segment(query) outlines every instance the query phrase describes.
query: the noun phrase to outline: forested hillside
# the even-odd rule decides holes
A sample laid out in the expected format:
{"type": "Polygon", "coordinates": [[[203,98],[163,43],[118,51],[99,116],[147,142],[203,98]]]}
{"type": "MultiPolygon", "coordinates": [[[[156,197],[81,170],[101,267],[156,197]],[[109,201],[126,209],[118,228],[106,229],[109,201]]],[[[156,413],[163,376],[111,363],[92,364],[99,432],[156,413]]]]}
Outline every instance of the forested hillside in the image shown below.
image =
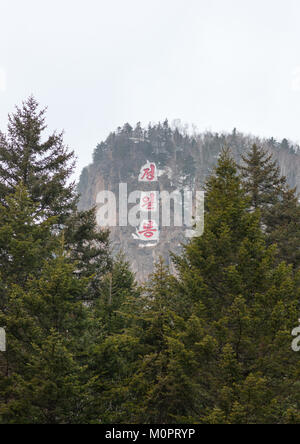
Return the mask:
{"type": "MultiPolygon", "coordinates": [[[[288,143],[262,142],[234,133],[229,136],[206,135],[193,138],[170,129],[167,124],[144,131],[126,126],[97,148],[93,165],[83,173],[80,185],[85,197],[101,186],[136,177],[135,168],[149,156],[170,172],[165,180],[185,181],[191,186],[199,182],[206,189],[204,235],[186,242],[180,253],[172,255],[173,270],[160,259],[144,285],[138,285],[131,270],[130,256],[112,255],[109,246],[109,232],[97,228],[95,211],[77,208],[78,198],[75,184],[70,184],[75,156],[65,145],[62,134],[54,133],[45,139],[45,111],[41,111],[35,99],[31,97],[11,115],[7,130],[0,133],[0,326],[6,330],[6,351],[0,351],[0,424],[300,424],[300,365],[299,352],[300,339],[290,334],[298,326],[300,293],[300,208],[298,197],[269,153],[270,148],[281,161],[281,169],[290,170],[289,183],[295,185],[298,179],[298,155],[288,143]]],[[[92,193],[87,206],[94,202],[92,193]]]]}
{"type": "MultiPolygon", "coordinates": [[[[202,190],[207,178],[215,166],[221,151],[225,147],[229,147],[233,157],[237,163],[243,163],[242,156],[255,144],[272,154],[275,160],[279,162],[281,173],[287,177],[288,184],[292,187],[297,187],[300,191],[300,156],[299,147],[289,142],[285,139],[280,142],[273,139],[265,140],[239,133],[235,130],[230,134],[203,133],[190,135],[182,125],[169,125],[167,120],[163,124],[151,125],[145,129],[138,123],[134,129],[128,124],[109,135],[106,141],[99,144],[94,152],[93,163],[82,171],[78,188],[80,195],[79,208],[85,210],[95,207],[97,192],[108,189],[118,195],[119,183],[127,183],[129,192],[139,189],[138,176],[140,169],[147,161],[154,162],[163,173],[157,185],[152,189],[158,191],[172,191],[185,189],[202,190]]],[[[141,249],[132,237],[133,227],[119,227],[111,229],[111,241],[115,251],[125,251],[139,280],[143,282],[153,270],[154,263],[162,256],[169,265],[170,263],[169,250],[180,252],[180,244],[185,241],[184,232],[186,227],[161,228],[161,235],[159,244],[154,249],[148,248],[141,249]]]]}

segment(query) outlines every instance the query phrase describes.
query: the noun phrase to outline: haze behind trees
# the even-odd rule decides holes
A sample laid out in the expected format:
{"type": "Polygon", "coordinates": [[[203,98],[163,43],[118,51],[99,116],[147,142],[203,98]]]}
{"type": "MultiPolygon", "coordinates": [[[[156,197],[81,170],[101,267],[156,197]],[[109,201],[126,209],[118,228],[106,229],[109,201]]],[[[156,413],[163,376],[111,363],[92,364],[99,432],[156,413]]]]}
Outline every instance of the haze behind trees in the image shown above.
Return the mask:
{"type": "Polygon", "coordinates": [[[1,133],[0,148],[1,182],[0,227],[0,321],[7,333],[7,352],[0,354],[0,424],[115,424],[119,423],[146,424],[194,424],[300,424],[299,356],[291,350],[291,333],[299,317],[299,205],[295,190],[290,189],[280,174],[277,166],[259,146],[250,147],[242,173],[227,148],[223,150],[214,169],[206,182],[206,227],[204,235],[187,243],[182,254],[172,257],[178,274],[173,275],[161,260],[144,287],[137,286],[129,264],[121,257],[111,258],[107,233],[97,230],[94,211],[79,212],[76,207],[76,189],[65,182],[72,163],[72,154],[65,149],[61,137],[51,137],[45,145],[39,142],[44,124],[36,100],[30,97],[11,117],[7,134],[1,133]]]}

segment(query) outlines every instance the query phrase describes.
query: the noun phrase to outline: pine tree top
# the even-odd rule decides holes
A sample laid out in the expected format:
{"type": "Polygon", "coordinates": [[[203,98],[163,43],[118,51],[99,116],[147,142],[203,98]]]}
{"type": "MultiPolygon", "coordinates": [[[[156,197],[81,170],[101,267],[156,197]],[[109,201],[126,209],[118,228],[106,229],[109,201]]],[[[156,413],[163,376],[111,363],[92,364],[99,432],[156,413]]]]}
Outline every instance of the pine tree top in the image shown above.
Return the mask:
{"type": "Polygon", "coordinates": [[[0,131],[0,201],[4,202],[6,195],[13,193],[16,186],[21,182],[27,189],[31,198],[39,204],[40,211],[51,215],[63,215],[75,208],[76,196],[74,184],[67,184],[74,169],[74,152],[69,150],[64,144],[63,137],[63,132],[53,132],[49,137],[44,134],[47,127],[45,120],[46,109],[39,109],[39,104],[32,95],[9,116],[9,121],[6,135],[0,131]]]}

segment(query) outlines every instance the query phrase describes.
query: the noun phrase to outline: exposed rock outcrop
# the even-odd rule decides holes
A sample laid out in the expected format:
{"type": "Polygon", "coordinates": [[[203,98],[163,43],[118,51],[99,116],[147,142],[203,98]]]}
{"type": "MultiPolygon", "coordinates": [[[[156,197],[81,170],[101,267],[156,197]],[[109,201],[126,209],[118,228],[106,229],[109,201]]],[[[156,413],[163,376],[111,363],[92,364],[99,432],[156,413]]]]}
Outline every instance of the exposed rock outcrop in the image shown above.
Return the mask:
{"type": "MultiPolygon", "coordinates": [[[[234,130],[232,134],[219,134],[207,133],[190,136],[177,129],[173,129],[166,123],[150,126],[145,130],[138,124],[134,129],[127,124],[116,132],[111,134],[106,141],[98,145],[94,153],[93,163],[83,170],[78,187],[81,197],[79,205],[80,209],[88,209],[96,205],[97,193],[104,190],[112,191],[118,199],[120,183],[127,184],[128,194],[136,190],[147,191],[166,191],[171,192],[184,189],[201,190],[206,178],[212,171],[217,161],[221,149],[225,146],[229,147],[237,162],[241,162],[241,154],[246,152],[253,143],[262,145],[273,154],[274,158],[279,162],[282,172],[288,179],[290,186],[300,188],[300,158],[298,146],[293,146],[286,139],[279,143],[273,139],[263,140],[250,136],[246,136],[234,130]],[[159,181],[152,183],[139,183],[138,178],[141,167],[148,161],[155,163],[160,172],[159,181]]],[[[185,234],[186,227],[175,227],[162,227],[160,233],[160,242],[154,247],[150,247],[133,238],[136,229],[132,226],[111,228],[111,240],[114,251],[123,250],[137,276],[138,280],[143,281],[153,269],[153,265],[160,256],[164,257],[167,263],[170,263],[169,251],[178,252],[181,247],[181,243],[186,241],[185,234]]]]}

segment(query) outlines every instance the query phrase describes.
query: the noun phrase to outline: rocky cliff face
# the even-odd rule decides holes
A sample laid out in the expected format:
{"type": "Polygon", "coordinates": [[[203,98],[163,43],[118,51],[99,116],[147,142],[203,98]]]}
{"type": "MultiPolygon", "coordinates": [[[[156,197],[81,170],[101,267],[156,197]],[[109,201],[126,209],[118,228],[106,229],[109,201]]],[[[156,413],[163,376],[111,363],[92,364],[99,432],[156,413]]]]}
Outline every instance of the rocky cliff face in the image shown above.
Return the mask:
{"type": "MultiPolygon", "coordinates": [[[[116,214],[118,222],[119,216],[119,184],[127,184],[128,195],[134,191],[138,190],[142,192],[158,192],[167,191],[171,193],[177,190],[201,190],[207,177],[212,171],[217,161],[221,149],[225,146],[229,147],[237,162],[241,162],[241,154],[248,150],[254,142],[261,145],[270,151],[279,163],[283,174],[287,176],[290,186],[300,188],[300,152],[298,146],[292,146],[286,139],[279,143],[273,139],[264,140],[244,135],[235,131],[231,134],[216,134],[208,133],[189,136],[177,128],[173,129],[166,123],[142,129],[139,123],[134,130],[128,123],[110,135],[105,142],[98,145],[94,153],[93,163],[83,170],[78,187],[81,197],[79,205],[79,209],[88,209],[97,205],[97,194],[104,190],[113,192],[117,199],[116,214]],[[140,169],[148,162],[156,166],[159,171],[159,177],[157,181],[139,182],[140,169]]],[[[186,241],[185,233],[188,226],[174,227],[173,222],[170,227],[160,227],[160,233],[159,242],[144,242],[132,237],[136,231],[134,226],[111,227],[111,242],[115,253],[123,249],[137,276],[138,280],[143,281],[153,269],[153,265],[161,255],[170,264],[170,257],[169,252],[179,252],[182,242],[186,241]]],[[[135,204],[128,204],[128,210],[132,209],[135,204]]],[[[173,211],[171,206],[171,215],[173,211]]]]}

